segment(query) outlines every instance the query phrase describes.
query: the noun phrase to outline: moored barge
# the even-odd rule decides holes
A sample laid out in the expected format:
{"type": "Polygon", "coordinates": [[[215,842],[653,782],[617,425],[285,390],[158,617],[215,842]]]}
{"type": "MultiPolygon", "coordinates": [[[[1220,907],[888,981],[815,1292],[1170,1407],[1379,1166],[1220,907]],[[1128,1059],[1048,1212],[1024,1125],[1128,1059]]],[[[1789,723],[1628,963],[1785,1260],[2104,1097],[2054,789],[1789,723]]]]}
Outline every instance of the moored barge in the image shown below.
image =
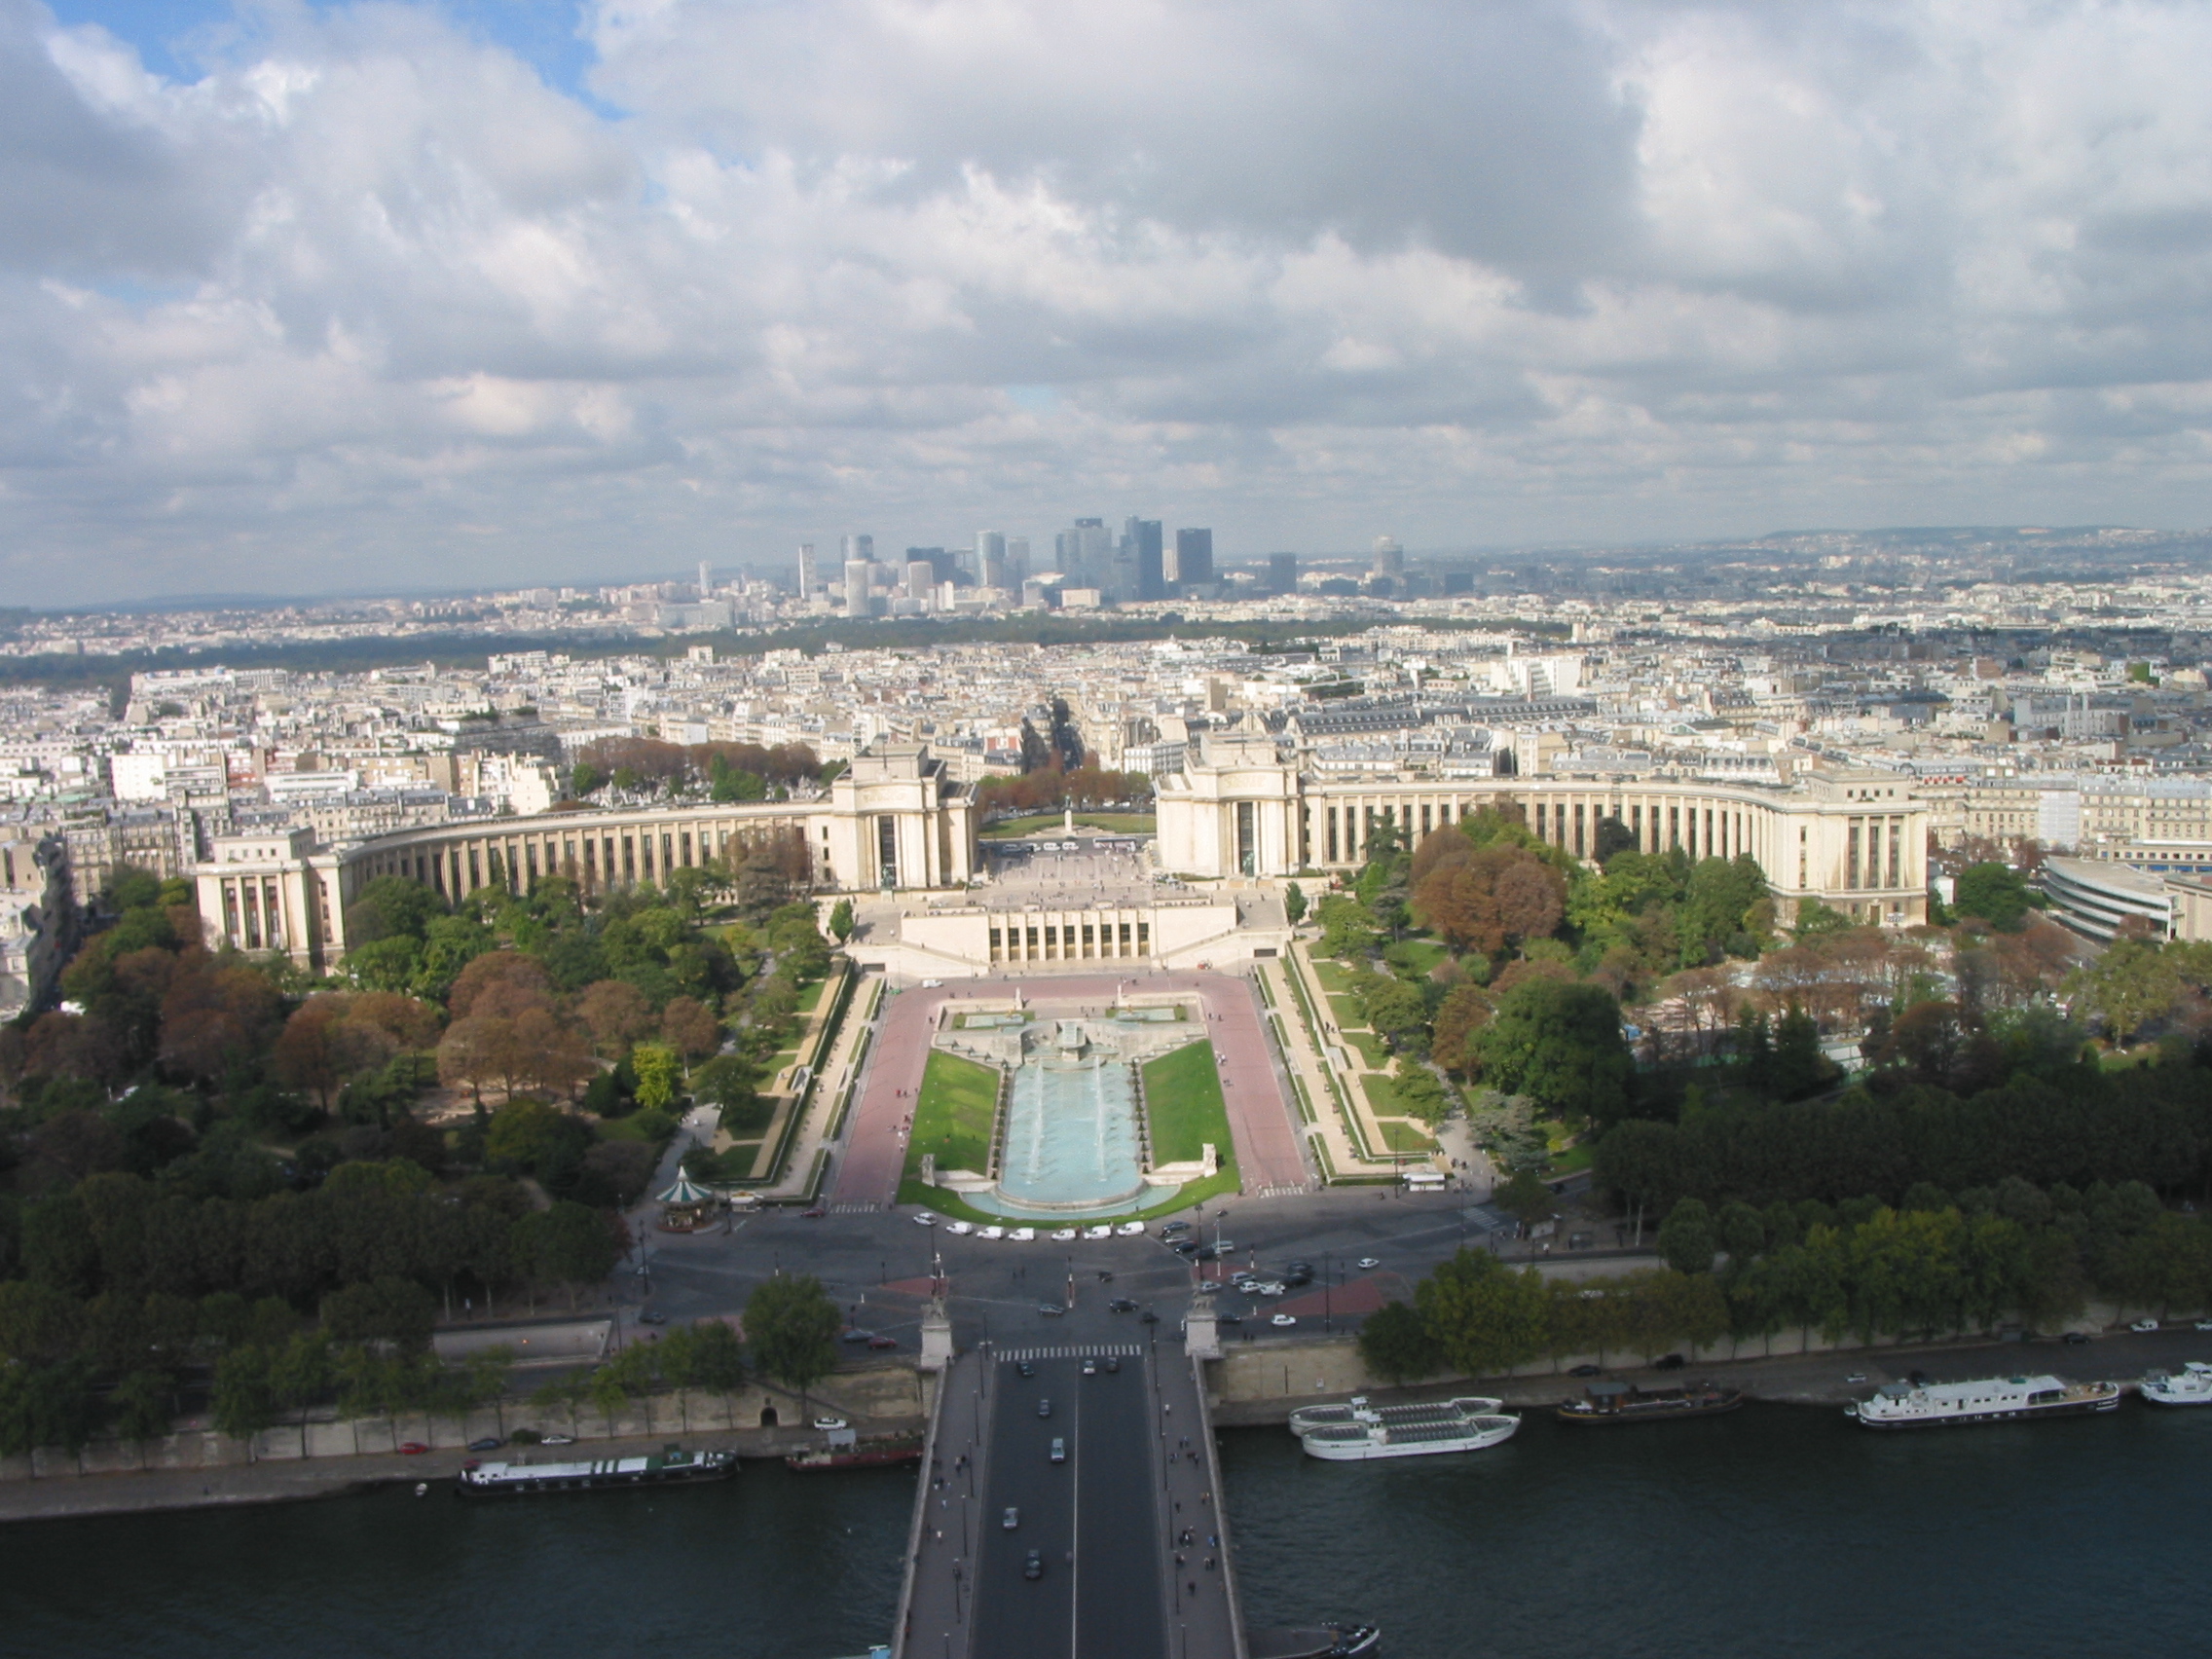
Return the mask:
{"type": "Polygon", "coordinates": [[[656,1454],[608,1458],[555,1462],[468,1460],[459,1472],[457,1492],[465,1496],[524,1495],[550,1493],[684,1484],[728,1479],[738,1471],[737,1453],[726,1451],[689,1452],[672,1442],[656,1454]]]}

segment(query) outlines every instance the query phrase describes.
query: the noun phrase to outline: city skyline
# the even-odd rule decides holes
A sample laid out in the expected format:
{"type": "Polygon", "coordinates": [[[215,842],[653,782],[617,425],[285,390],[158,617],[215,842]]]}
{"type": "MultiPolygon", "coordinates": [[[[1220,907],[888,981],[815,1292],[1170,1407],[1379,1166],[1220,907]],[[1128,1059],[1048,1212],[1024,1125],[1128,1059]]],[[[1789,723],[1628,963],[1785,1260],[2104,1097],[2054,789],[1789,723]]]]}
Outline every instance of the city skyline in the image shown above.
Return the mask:
{"type": "Polygon", "coordinates": [[[1811,525],[2201,524],[2206,477],[2206,113],[2183,68],[2212,47],[2201,10],[2063,5],[1926,13],[1595,5],[1311,7],[1292,17],[1188,7],[829,5],[276,7],[26,0],[0,13],[0,192],[11,220],[0,308],[0,602],[48,606],[178,594],[562,582],[776,559],[863,524],[1057,526],[1067,503],[1140,502],[1147,519],[1220,528],[1224,559],[1366,544],[1384,528],[1410,548],[1689,542],[1811,525]]]}

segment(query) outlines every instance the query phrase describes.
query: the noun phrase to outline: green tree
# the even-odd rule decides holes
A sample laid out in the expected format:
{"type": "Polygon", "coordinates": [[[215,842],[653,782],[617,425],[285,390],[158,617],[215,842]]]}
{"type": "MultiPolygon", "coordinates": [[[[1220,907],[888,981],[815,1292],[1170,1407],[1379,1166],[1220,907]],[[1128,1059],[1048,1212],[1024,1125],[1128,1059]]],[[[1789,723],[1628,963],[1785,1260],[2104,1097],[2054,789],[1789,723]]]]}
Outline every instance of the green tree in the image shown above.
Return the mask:
{"type": "Polygon", "coordinates": [[[1417,1289],[1417,1308],[1450,1367],[1471,1377],[1503,1373],[1543,1351],[1547,1339],[1548,1297],[1541,1275],[1532,1268],[1515,1273],[1488,1253],[1463,1250],[1438,1267],[1417,1289]]]}
{"type": "Polygon", "coordinates": [[[2096,962],[2076,970],[2066,981],[2077,1014],[2089,1013],[2101,1016],[2116,1043],[2125,1047],[2142,1027],[2170,1009],[2183,984],[2173,960],[2153,941],[2124,938],[2116,940],[2096,962]]]}
{"type": "Polygon", "coordinates": [[[1814,1091],[1826,1083],[1834,1070],[1822,1052],[1818,1027],[1813,1017],[1793,1003],[1775,1026],[1773,1051],[1766,1067],[1767,1089],[1778,1099],[1792,1100],[1814,1091]]]}
{"type": "Polygon", "coordinates": [[[1791,932],[1798,943],[1806,942],[1848,931],[1852,925],[1849,916],[1817,900],[1800,901],[1791,932]]]}
{"type": "Polygon", "coordinates": [[[604,786],[608,780],[605,773],[597,766],[587,760],[579,760],[572,768],[571,776],[571,791],[573,795],[580,797],[592,794],[604,786]]]}
{"type": "Polygon", "coordinates": [[[1358,1337],[1359,1350],[1367,1368],[1398,1384],[1436,1373],[1444,1364],[1441,1350],[1416,1307],[1393,1300],[1365,1319],[1358,1337]]]}
{"type": "Polygon", "coordinates": [[[226,1350],[216,1365],[211,1400],[213,1419],[218,1431],[235,1438],[247,1439],[276,1422],[276,1402],[272,1382],[269,1351],[257,1344],[226,1350]]]}
{"type": "Polygon", "coordinates": [[[1603,986],[1534,977],[1513,986],[1499,1003],[1495,1016],[1469,1045],[1479,1053],[1484,1081],[1508,1093],[1530,1093],[1548,1113],[1565,1119],[1610,1123],[1626,1109],[1632,1065],[1620,1028],[1619,1006],[1603,986]]]}
{"type": "Polygon", "coordinates": [[[840,945],[851,940],[857,926],[857,922],[853,905],[849,898],[838,900],[832,907],[829,919],[829,929],[831,936],[840,945]]]}
{"type": "Polygon", "coordinates": [[[630,1062],[638,1080],[636,1097],[641,1107],[648,1109],[664,1109],[674,1101],[682,1075],[681,1060],[674,1051],[662,1044],[639,1044],[632,1051],[630,1062]]]}
{"type": "Polygon", "coordinates": [[[1684,1198],[1676,1204],[1658,1229],[1658,1248],[1671,1269],[1683,1273],[1705,1273],[1710,1272],[1719,1245],[1716,1231],[1709,1207],[1698,1198],[1684,1198]]]}
{"type": "Polygon", "coordinates": [[[802,1394],[834,1368],[842,1317],[817,1278],[811,1275],[776,1276],[757,1284],[748,1300],[743,1322],[755,1360],[760,1369],[802,1394]]]}
{"type": "Polygon", "coordinates": [[[330,1388],[335,1375],[328,1341],[321,1333],[304,1330],[296,1333],[283,1348],[271,1356],[268,1372],[270,1389],[275,1405],[297,1413],[301,1438],[301,1456],[307,1456],[306,1426],[309,1408],[330,1388]]]}
{"type": "MultiPolygon", "coordinates": [[[[427,1349],[437,1311],[433,1295],[418,1282],[395,1275],[387,1274],[339,1287],[322,1300],[321,1316],[327,1339],[340,1343],[386,1343],[404,1354],[427,1349]]],[[[313,1359],[298,1336],[284,1350],[288,1363],[305,1368],[313,1359]]],[[[272,1381],[280,1395],[289,1393],[275,1376],[272,1381]]]]}
{"type": "Polygon", "coordinates": [[[1980,917],[2002,932],[2016,932],[2022,927],[2030,903],[2030,893],[2025,879],[2008,865],[1992,861],[1972,865],[1957,876],[1952,909],[1959,915],[1980,917]]]}
{"type": "Polygon", "coordinates": [[[1493,1201],[1525,1225],[1550,1213],[1554,1205],[1555,1197],[1546,1183],[1533,1170],[1525,1168],[1516,1171],[1493,1194],[1493,1201]]]}
{"type": "Polygon", "coordinates": [[[564,1284],[572,1310],[578,1287],[605,1279],[612,1271],[621,1253],[612,1231],[599,1212],[573,1200],[566,1199],[527,1216],[515,1225],[514,1235],[518,1253],[535,1277],[564,1284]]]}
{"type": "Polygon", "coordinates": [[[110,1396],[111,1425],[120,1437],[140,1442],[167,1435],[173,1419],[174,1387],[171,1377],[161,1371],[141,1368],[123,1375],[110,1396]]]}
{"type": "Polygon", "coordinates": [[[741,1347],[734,1331],[720,1319],[709,1319],[670,1331],[657,1347],[662,1375],[673,1387],[693,1387],[727,1394],[742,1386],[745,1374],[741,1347]]]}
{"type": "Polygon", "coordinates": [[[1288,923],[1294,927],[1303,921],[1308,909],[1307,896],[1298,882],[1292,882],[1287,885],[1284,896],[1285,912],[1288,923]]]}

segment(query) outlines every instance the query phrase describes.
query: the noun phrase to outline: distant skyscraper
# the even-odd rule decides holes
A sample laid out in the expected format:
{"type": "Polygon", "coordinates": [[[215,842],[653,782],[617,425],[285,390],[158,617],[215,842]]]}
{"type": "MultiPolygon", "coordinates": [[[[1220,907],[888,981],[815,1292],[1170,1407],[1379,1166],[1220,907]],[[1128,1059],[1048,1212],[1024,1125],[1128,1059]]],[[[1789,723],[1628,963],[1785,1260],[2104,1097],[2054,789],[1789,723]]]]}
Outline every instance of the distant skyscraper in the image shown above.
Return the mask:
{"type": "Polygon", "coordinates": [[[1009,537],[1005,544],[1005,586],[1011,590],[1019,589],[1029,576],[1031,552],[1030,543],[1026,537],[1009,537]]]}
{"type": "Polygon", "coordinates": [[[821,587],[814,543],[803,543],[798,546],[797,583],[799,596],[803,599],[814,594],[821,587]]]}
{"type": "Polygon", "coordinates": [[[1290,594],[1296,592],[1298,575],[1298,556],[1294,553],[1272,553],[1268,556],[1268,585],[1271,592],[1277,594],[1290,594]]]}
{"type": "Polygon", "coordinates": [[[1178,529],[1176,540],[1176,567],[1174,578],[1179,587],[1187,589],[1197,586],[1209,586],[1215,581],[1211,529],[1178,529]]]}
{"type": "Polygon", "coordinates": [[[1105,586],[1110,582],[1113,542],[1102,518],[1077,518],[1071,530],[1058,533],[1055,537],[1055,562],[1061,574],[1068,579],[1063,585],[1081,588],[1105,586]]]}
{"type": "Polygon", "coordinates": [[[1124,524],[1124,538],[1130,550],[1134,571],[1133,597],[1141,601],[1164,600],[1167,591],[1164,578],[1163,535],[1161,521],[1149,521],[1131,517],[1124,524]]]}
{"type": "MultiPolygon", "coordinates": [[[[844,562],[845,614],[850,617],[867,617],[872,613],[869,594],[871,573],[873,569],[872,560],[865,558],[849,558],[844,562]]],[[[847,536],[848,547],[856,538],[847,536]]],[[[860,540],[871,540],[861,536],[860,540]]]]}
{"type": "Polygon", "coordinates": [[[856,561],[872,564],[875,558],[872,535],[847,535],[842,539],[842,553],[844,561],[849,564],[856,561]]]}
{"type": "Polygon", "coordinates": [[[698,594],[701,601],[707,601],[712,595],[711,570],[708,563],[702,560],[698,567],[698,594]]]}
{"type": "Polygon", "coordinates": [[[928,599],[937,582],[937,567],[930,559],[910,559],[905,567],[904,585],[906,597],[914,599],[928,599]]]}
{"type": "Polygon", "coordinates": [[[1404,573],[1404,553],[1399,541],[1388,535],[1381,535],[1375,539],[1371,573],[1378,576],[1398,577],[1404,573]]]}
{"type": "Polygon", "coordinates": [[[976,535],[975,574],[979,585],[986,588],[1004,588],[1006,572],[1007,538],[1001,532],[981,531],[976,535]]]}

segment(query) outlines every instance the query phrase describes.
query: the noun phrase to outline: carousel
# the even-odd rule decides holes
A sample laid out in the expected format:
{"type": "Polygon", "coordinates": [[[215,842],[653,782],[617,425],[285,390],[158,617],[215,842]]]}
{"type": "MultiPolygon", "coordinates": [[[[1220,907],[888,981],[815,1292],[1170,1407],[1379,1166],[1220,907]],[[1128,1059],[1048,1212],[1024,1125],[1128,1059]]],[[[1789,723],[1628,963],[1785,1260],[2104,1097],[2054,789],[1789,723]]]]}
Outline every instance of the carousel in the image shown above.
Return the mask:
{"type": "Polygon", "coordinates": [[[676,1233],[690,1233],[712,1224],[720,1201],[717,1194],[695,1182],[687,1173],[680,1171],[678,1179],[672,1186],[657,1196],[655,1201],[663,1207],[659,1222],[661,1230],[676,1233]]]}

